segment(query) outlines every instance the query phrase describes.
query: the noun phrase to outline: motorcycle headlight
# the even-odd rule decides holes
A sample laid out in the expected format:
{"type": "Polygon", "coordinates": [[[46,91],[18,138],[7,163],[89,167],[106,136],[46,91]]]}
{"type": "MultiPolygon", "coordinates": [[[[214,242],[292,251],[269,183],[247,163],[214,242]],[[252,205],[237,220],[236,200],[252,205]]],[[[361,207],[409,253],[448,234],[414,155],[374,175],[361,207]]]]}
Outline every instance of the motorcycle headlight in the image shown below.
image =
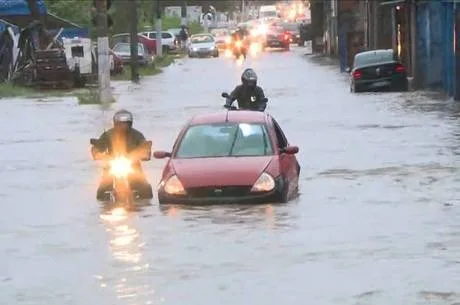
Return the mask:
{"type": "Polygon", "coordinates": [[[129,174],[133,172],[132,164],[131,160],[128,159],[124,157],[119,157],[109,161],[109,167],[110,165],[109,172],[110,174],[118,178],[123,178],[127,176],[129,174]]]}
{"type": "Polygon", "coordinates": [[[273,177],[267,173],[263,172],[254,184],[251,190],[251,192],[268,192],[274,189],[276,185],[273,177]]]}
{"type": "Polygon", "coordinates": [[[181,182],[177,176],[175,175],[174,175],[167,179],[167,180],[164,184],[164,190],[167,194],[174,195],[184,195],[187,193],[186,192],[181,182]]]}

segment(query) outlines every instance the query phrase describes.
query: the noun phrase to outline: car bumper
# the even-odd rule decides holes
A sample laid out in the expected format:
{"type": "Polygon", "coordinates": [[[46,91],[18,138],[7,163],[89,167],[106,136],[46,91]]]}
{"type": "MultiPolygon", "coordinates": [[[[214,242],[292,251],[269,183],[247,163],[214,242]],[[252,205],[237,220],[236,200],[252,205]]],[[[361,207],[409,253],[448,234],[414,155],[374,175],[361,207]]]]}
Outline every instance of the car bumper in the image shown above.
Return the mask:
{"type": "Polygon", "coordinates": [[[192,49],[189,53],[194,56],[201,57],[207,57],[211,56],[217,52],[217,49],[212,49],[214,50],[204,50],[192,51],[192,49]]]}
{"type": "Polygon", "coordinates": [[[277,179],[275,188],[271,191],[268,192],[252,193],[242,196],[223,196],[201,197],[193,197],[188,195],[180,196],[176,196],[165,193],[161,187],[158,191],[158,197],[161,204],[173,204],[196,205],[225,204],[258,204],[279,202],[284,189],[284,183],[281,179],[277,179]]]}
{"type": "Polygon", "coordinates": [[[287,42],[279,40],[267,40],[266,42],[266,46],[269,47],[285,47],[290,44],[287,42]]]}
{"type": "Polygon", "coordinates": [[[407,77],[381,77],[383,78],[379,78],[368,80],[367,79],[361,80],[354,80],[355,86],[361,88],[376,89],[381,88],[385,88],[397,86],[402,86],[407,85],[408,81],[407,77]]]}

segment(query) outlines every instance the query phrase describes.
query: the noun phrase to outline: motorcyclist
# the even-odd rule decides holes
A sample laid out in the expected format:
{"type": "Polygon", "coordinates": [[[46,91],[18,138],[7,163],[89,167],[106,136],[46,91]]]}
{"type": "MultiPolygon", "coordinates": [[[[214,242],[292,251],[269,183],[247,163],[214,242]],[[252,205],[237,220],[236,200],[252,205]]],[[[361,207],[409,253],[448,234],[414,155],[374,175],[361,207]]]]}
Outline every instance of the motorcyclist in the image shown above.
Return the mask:
{"type": "MultiPolygon", "coordinates": [[[[135,149],[146,141],[144,135],[139,131],[133,128],[133,117],[132,113],[124,109],[123,109],[116,112],[113,117],[113,128],[110,129],[102,134],[98,139],[99,145],[92,147],[92,152],[94,157],[109,155],[124,155],[135,149]]],[[[130,179],[131,188],[138,191],[141,198],[148,199],[153,197],[152,187],[148,182],[142,170],[140,161],[136,161],[133,165],[136,173],[130,179]]],[[[97,200],[108,200],[108,194],[112,189],[113,182],[111,177],[108,172],[108,168],[105,168],[103,172],[102,179],[97,191],[97,200]]]]}
{"type": "Polygon", "coordinates": [[[253,69],[249,68],[243,72],[241,78],[242,84],[235,87],[229,96],[226,101],[225,107],[230,108],[233,102],[237,100],[239,109],[262,111],[265,111],[267,101],[265,97],[263,89],[256,84],[258,79],[257,75],[253,69]]]}

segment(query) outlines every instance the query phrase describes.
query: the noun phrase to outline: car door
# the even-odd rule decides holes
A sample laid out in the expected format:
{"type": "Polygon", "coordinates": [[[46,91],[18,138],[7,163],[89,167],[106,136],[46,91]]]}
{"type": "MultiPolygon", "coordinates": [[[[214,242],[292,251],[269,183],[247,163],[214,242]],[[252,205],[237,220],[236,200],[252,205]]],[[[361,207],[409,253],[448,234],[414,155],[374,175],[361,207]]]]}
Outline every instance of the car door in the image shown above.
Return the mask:
{"type": "Polygon", "coordinates": [[[286,137],[281,128],[274,118],[272,118],[273,125],[277,140],[279,155],[280,169],[287,182],[289,183],[289,192],[293,192],[298,182],[299,169],[300,169],[295,155],[291,154],[282,153],[282,149],[286,148],[289,144],[286,137]]]}

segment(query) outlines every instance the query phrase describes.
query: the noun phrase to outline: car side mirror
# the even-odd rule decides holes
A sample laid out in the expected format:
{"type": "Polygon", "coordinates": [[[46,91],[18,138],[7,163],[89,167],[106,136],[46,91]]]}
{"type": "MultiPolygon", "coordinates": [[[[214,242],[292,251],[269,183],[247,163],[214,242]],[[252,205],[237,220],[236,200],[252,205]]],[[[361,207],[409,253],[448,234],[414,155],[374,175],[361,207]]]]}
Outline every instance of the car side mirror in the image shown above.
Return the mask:
{"type": "Polygon", "coordinates": [[[293,154],[297,154],[299,152],[299,148],[296,146],[288,146],[281,150],[282,153],[293,155],[293,154]]]}
{"type": "Polygon", "coordinates": [[[162,159],[166,158],[171,157],[171,153],[163,151],[155,151],[153,154],[154,158],[157,159],[162,159]]]}
{"type": "Polygon", "coordinates": [[[92,138],[90,140],[90,144],[96,146],[98,143],[98,139],[92,138]]]}
{"type": "Polygon", "coordinates": [[[349,67],[348,67],[344,70],[348,73],[352,72],[351,71],[351,68],[349,67]]]}
{"type": "Polygon", "coordinates": [[[267,103],[268,101],[268,97],[267,99],[266,97],[262,99],[262,102],[267,103]]]}
{"type": "Polygon", "coordinates": [[[220,95],[224,98],[228,98],[229,96],[229,94],[225,92],[224,92],[220,95]]]}

